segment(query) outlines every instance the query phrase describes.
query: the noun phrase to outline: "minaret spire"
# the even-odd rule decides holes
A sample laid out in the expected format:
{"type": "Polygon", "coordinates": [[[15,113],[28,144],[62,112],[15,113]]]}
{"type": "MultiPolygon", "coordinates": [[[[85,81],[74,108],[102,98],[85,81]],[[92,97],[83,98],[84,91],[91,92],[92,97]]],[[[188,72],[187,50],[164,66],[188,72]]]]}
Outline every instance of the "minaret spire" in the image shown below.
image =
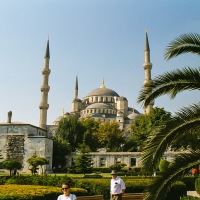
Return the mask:
{"type": "Polygon", "coordinates": [[[74,99],[78,99],[78,77],[76,75],[75,88],[74,95],[74,99]]]}
{"type": "Polygon", "coordinates": [[[45,129],[46,129],[47,121],[47,111],[49,107],[48,100],[48,93],[50,89],[50,86],[48,85],[49,79],[49,75],[51,71],[49,68],[50,53],[49,48],[49,38],[47,42],[46,50],[44,58],[44,66],[42,72],[43,78],[43,82],[41,88],[41,102],[39,106],[40,112],[40,118],[39,127],[45,129]]]}
{"type": "MultiPolygon", "coordinates": [[[[144,87],[149,87],[149,85],[150,85],[152,81],[151,76],[152,63],[150,61],[150,49],[149,47],[148,34],[146,29],[146,35],[144,54],[145,61],[143,65],[145,73],[144,87]]],[[[151,110],[153,108],[154,102],[151,102],[145,109],[145,113],[147,113],[148,114],[151,110]]]]}

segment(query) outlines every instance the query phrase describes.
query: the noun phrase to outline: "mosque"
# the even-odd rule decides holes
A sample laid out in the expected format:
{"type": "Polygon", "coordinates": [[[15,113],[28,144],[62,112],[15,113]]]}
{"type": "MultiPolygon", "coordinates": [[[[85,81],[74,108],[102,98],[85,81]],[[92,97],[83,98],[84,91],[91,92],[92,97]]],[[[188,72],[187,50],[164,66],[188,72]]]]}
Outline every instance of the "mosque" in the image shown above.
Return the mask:
{"type": "MultiPolygon", "coordinates": [[[[134,120],[140,116],[140,113],[132,107],[129,107],[127,98],[123,96],[119,96],[118,93],[113,90],[106,87],[103,79],[101,86],[88,93],[83,99],[79,99],[78,94],[78,77],[76,77],[75,83],[74,96],[72,103],[72,110],[57,117],[52,125],[47,125],[47,112],[49,107],[48,100],[48,94],[50,90],[49,81],[49,76],[51,72],[49,65],[50,61],[50,56],[49,41],[48,39],[44,60],[44,66],[42,72],[43,79],[41,88],[41,101],[39,105],[40,115],[39,126],[17,122],[12,122],[12,112],[8,112],[8,117],[7,122],[0,123],[0,163],[7,159],[16,159],[23,163],[22,173],[26,173],[29,172],[29,167],[26,161],[29,158],[35,153],[39,156],[43,157],[49,160],[49,165],[45,166],[41,171],[52,172],[52,160],[53,144],[51,137],[62,118],[71,115],[75,115],[80,118],[91,117],[99,120],[103,122],[108,121],[114,121],[118,122],[125,135],[129,134],[130,126],[134,120]]],[[[151,73],[152,65],[150,61],[150,51],[148,38],[148,34],[146,32],[144,55],[144,75],[145,73],[144,87],[147,87],[150,82],[151,84],[151,73]]],[[[153,107],[153,103],[152,102],[143,112],[148,114],[153,107]]],[[[100,158],[98,155],[94,159],[102,160],[105,156],[100,158]]],[[[129,166],[131,161],[126,161],[129,162],[129,166]]]]}

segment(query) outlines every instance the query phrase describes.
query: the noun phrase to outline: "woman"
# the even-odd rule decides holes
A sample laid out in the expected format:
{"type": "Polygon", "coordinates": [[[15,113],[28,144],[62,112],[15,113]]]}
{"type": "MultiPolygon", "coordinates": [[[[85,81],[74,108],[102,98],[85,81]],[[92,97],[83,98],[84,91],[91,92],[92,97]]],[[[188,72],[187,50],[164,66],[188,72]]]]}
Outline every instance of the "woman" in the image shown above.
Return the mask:
{"type": "Polygon", "coordinates": [[[57,200],[76,200],[76,198],[77,200],[76,195],[72,194],[70,194],[70,185],[67,183],[63,183],[62,186],[63,195],[59,195],[57,200]]]}

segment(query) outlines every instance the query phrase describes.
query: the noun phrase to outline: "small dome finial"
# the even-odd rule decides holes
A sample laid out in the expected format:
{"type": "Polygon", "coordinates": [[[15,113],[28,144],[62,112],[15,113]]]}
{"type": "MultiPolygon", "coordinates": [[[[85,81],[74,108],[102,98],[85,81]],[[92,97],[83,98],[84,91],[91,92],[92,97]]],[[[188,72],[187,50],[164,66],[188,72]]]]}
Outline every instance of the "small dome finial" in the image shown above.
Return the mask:
{"type": "Polygon", "coordinates": [[[105,88],[104,82],[104,78],[103,77],[102,84],[100,87],[101,88],[105,88]]]}

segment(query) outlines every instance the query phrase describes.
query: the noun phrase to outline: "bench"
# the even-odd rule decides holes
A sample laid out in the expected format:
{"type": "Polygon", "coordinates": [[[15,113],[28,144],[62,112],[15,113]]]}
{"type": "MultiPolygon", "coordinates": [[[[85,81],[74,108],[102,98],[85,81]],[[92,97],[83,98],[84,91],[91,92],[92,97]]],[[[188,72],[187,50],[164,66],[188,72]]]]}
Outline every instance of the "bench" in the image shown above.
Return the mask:
{"type": "Polygon", "coordinates": [[[78,197],[77,195],[77,200],[103,200],[103,195],[95,195],[93,196],[80,196],[78,197]]]}
{"type": "Polygon", "coordinates": [[[124,193],[122,197],[123,200],[143,200],[145,196],[145,193],[124,193]]]}
{"type": "MultiPolygon", "coordinates": [[[[145,196],[145,193],[124,193],[122,197],[123,200],[143,200],[145,196]]],[[[77,200],[103,200],[103,195],[96,195],[92,196],[81,196],[77,197],[77,200]]]]}

